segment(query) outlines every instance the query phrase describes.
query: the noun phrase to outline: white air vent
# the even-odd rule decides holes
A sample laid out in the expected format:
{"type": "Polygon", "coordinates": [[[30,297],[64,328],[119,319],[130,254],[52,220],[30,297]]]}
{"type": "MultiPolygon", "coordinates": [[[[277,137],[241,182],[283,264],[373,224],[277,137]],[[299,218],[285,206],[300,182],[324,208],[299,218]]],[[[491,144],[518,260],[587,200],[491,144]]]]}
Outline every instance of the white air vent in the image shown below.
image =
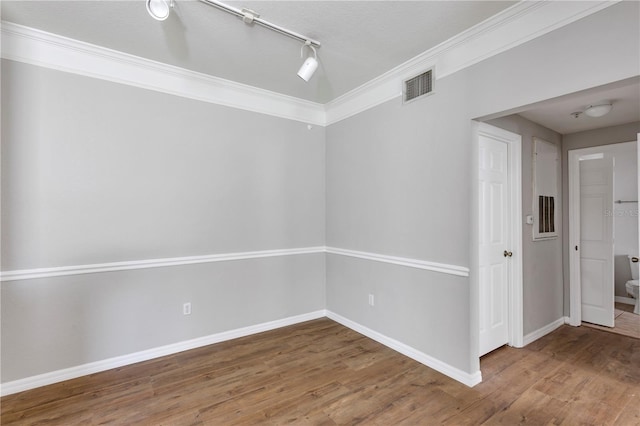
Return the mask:
{"type": "Polygon", "coordinates": [[[433,69],[426,71],[426,72],[404,81],[403,86],[403,102],[406,103],[433,92],[433,69]]]}

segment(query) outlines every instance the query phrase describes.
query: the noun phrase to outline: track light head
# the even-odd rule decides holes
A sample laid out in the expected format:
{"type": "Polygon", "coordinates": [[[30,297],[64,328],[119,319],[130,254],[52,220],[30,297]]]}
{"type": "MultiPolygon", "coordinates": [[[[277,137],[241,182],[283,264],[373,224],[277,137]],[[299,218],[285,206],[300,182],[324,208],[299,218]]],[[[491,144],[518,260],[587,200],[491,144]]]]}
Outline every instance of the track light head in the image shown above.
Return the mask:
{"type": "Polygon", "coordinates": [[[312,57],[308,57],[304,62],[298,72],[297,75],[301,78],[307,83],[311,78],[315,72],[318,66],[318,60],[312,57]]]}
{"type": "Polygon", "coordinates": [[[305,46],[310,48],[313,52],[313,56],[308,56],[303,63],[298,72],[297,75],[306,82],[308,82],[314,74],[318,67],[317,54],[315,48],[312,46],[310,41],[306,41],[301,50],[301,57],[303,57],[303,52],[305,46]]]}
{"type": "Polygon", "coordinates": [[[173,0],[171,0],[170,4],[167,0],[146,0],[146,6],[147,10],[151,17],[157,20],[162,21],[166,20],[170,14],[171,8],[173,5],[173,0]]]}

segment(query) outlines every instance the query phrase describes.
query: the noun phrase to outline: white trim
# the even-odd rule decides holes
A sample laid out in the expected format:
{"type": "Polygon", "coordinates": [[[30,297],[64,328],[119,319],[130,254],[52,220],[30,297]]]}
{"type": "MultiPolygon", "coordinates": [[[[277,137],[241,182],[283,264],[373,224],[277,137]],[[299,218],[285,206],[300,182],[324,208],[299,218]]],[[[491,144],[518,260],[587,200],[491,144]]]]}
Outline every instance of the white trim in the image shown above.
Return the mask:
{"type": "Polygon", "coordinates": [[[213,344],[284,327],[307,321],[325,317],[327,313],[323,310],[317,311],[241,328],[218,333],[207,336],[167,345],[113,358],[55,371],[1,384],[0,395],[4,396],[47,385],[136,363],[174,354],[185,351],[213,344]]]}
{"type": "Polygon", "coordinates": [[[509,171],[511,212],[510,227],[511,244],[520,254],[511,259],[509,294],[509,344],[515,347],[523,347],[524,319],[523,296],[523,242],[522,231],[523,227],[522,220],[522,137],[516,134],[506,135],[509,145],[510,167],[509,171]]]}
{"type": "Polygon", "coordinates": [[[1,26],[3,58],[128,85],[240,109],[318,125],[325,125],[325,110],[323,105],[313,102],[285,95],[143,58],[2,20],[1,26]]]}
{"type": "MultiPolygon", "coordinates": [[[[522,223],[522,139],[521,135],[481,122],[474,122],[472,127],[473,153],[473,187],[475,192],[472,198],[474,204],[472,217],[475,217],[474,232],[472,240],[472,254],[475,259],[473,263],[474,269],[479,268],[480,260],[479,238],[476,234],[481,230],[477,183],[479,176],[478,153],[479,137],[483,135],[506,143],[508,147],[509,163],[508,171],[509,189],[509,210],[511,214],[509,222],[510,245],[513,255],[509,263],[509,280],[508,291],[509,295],[508,332],[508,345],[515,347],[523,347],[523,258],[522,223]]],[[[477,291],[472,293],[472,304],[479,306],[481,294],[477,291]]],[[[479,281],[476,272],[472,286],[479,287],[479,281]]],[[[472,334],[472,339],[479,337],[479,328],[477,334],[472,334]]],[[[479,327],[479,320],[474,327],[479,327]]]]}
{"type": "Polygon", "coordinates": [[[484,21],[324,105],[165,64],[5,21],[1,21],[2,45],[2,57],[8,59],[91,77],[240,109],[323,126],[335,123],[402,95],[402,80],[436,66],[436,78],[442,78],[601,10],[618,2],[600,0],[588,2],[519,2],[484,21]]]}
{"type": "Polygon", "coordinates": [[[384,255],[380,254],[330,247],[326,247],[326,252],[330,254],[334,254],[364,259],[379,262],[392,264],[431,271],[444,273],[452,275],[467,277],[469,276],[469,268],[455,265],[453,265],[426,261],[408,258],[384,255]]]}
{"type": "Polygon", "coordinates": [[[534,331],[524,336],[523,342],[523,346],[526,346],[538,339],[552,332],[558,328],[563,325],[568,321],[568,317],[561,317],[553,322],[534,331]]]}
{"type": "Polygon", "coordinates": [[[569,269],[570,301],[569,324],[573,326],[579,326],[581,323],[581,307],[580,262],[580,255],[576,248],[580,246],[580,234],[579,230],[580,224],[580,197],[579,162],[580,154],[575,150],[568,150],[568,165],[569,219],[569,269]]]}
{"type": "Polygon", "coordinates": [[[569,244],[568,248],[569,264],[569,272],[570,320],[569,324],[573,326],[580,326],[582,321],[581,288],[580,263],[580,252],[574,248],[576,247],[580,248],[581,243],[580,236],[580,179],[579,172],[580,168],[579,164],[581,160],[589,159],[602,158],[596,156],[610,151],[617,146],[630,142],[623,142],[614,144],[597,146],[585,148],[568,150],[568,181],[569,203],[569,244]]]}
{"type": "Polygon", "coordinates": [[[270,257],[286,256],[319,253],[325,253],[325,247],[302,248],[245,252],[197,256],[130,261],[83,265],[8,271],[0,272],[0,281],[11,281],[85,274],[161,267],[240,260],[270,257]]]}
{"type": "Polygon", "coordinates": [[[318,246],[314,247],[232,253],[170,258],[128,261],[94,264],[32,269],[6,271],[0,272],[0,282],[86,274],[174,266],[252,259],[271,257],[324,253],[328,253],[359,258],[449,274],[467,277],[470,269],[464,267],[420,260],[350,250],[331,247],[318,246]]]}
{"type": "Polygon", "coordinates": [[[454,379],[468,386],[472,387],[482,381],[480,371],[470,374],[395,340],[332,312],[325,310],[317,311],[223,332],[125,355],[54,371],[0,384],[0,396],[4,396],[76,378],[157,358],[213,344],[231,340],[312,320],[327,317],[390,348],[454,379]]]}
{"type": "Polygon", "coordinates": [[[537,2],[523,1],[516,4],[463,32],[337,98],[326,104],[326,122],[328,126],[402,95],[402,81],[435,66],[435,79],[443,78],[524,43],[617,3],[613,1],[571,2],[537,2]]]}
{"type": "Polygon", "coordinates": [[[615,296],[615,302],[631,305],[635,305],[636,301],[636,299],[629,297],[615,296]]]}
{"type": "Polygon", "coordinates": [[[384,345],[408,357],[417,361],[426,366],[442,373],[470,387],[474,386],[482,381],[481,372],[468,373],[430,356],[414,348],[382,334],[333,312],[327,311],[326,316],[331,319],[384,345]]]}

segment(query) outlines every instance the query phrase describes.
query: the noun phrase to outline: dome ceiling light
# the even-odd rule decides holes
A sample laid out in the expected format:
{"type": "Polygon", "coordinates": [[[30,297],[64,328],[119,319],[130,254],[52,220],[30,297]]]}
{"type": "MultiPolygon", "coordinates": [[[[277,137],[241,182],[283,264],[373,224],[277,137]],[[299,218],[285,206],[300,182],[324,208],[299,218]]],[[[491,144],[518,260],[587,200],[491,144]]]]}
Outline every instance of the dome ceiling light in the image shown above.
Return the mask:
{"type": "Polygon", "coordinates": [[[577,119],[579,117],[583,114],[594,118],[601,117],[609,113],[612,109],[612,102],[605,102],[603,103],[596,104],[594,105],[590,105],[582,111],[578,111],[571,113],[571,117],[572,116],[577,119]]]}

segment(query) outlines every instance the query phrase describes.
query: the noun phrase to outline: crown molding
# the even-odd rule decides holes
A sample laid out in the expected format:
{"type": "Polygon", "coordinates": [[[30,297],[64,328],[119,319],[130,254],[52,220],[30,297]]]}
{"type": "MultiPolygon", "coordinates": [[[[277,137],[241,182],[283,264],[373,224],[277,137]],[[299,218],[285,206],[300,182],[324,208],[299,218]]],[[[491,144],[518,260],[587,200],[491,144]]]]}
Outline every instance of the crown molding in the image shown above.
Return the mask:
{"type": "Polygon", "coordinates": [[[5,21],[1,21],[2,57],[8,59],[188,98],[321,126],[333,124],[383,103],[401,97],[402,81],[430,68],[435,68],[435,79],[441,79],[491,57],[620,2],[619,1],[521,1],[484,21],[324,105],[139,57],[5,21]]]}
{"type": "Polygon", "coordinates": [[[317,125],[325,125],[325,111],[323,105],[201,73],[143,58],[2,20],[1,25],[3,58],[62,71],[100,79],[211,103],[317,125]]]}
{"type": "Polygon", "coordinates": [[[402,95],[402,82],[430,68],[435,68],[435,79],[441,79],[503,52],[618,3],[619,1],[601,1],[584,2],[550,1],[522,1],[417,56],[370,81],[325,104],[327,125],[333,124],[402,95]]]}

